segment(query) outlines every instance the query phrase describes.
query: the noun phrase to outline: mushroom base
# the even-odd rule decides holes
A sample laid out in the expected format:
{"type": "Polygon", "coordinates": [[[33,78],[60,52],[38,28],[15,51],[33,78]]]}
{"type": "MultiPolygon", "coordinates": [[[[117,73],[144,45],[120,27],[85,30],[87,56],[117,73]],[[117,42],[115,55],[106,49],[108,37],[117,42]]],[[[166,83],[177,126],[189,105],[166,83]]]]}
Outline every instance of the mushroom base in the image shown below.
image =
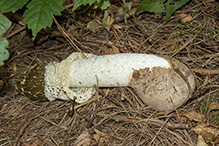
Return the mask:
{"type": "MultiPolygon", "coordinates": [[[[94,87],[85,87],[83,88],[71,87],[71,80],[70,73],[71,69],[70,67],[73,61],[78,59],[82,59],[81,55],[80,54],[76,52],[77,53],[72,53],[68,58],[59,63],[57,62],[49,63],[45,68],[45,77],[44,79],[45,83],[44,94],[45,92],[45,97],[51,101],[56,99],[69,100],[74,100],[79,103],[82,103],[86,101],[91,97],[93,96],[93,95],[96,91],[94,87]]],[[[94,55],[85,53],[85,54],[87,57],[91,57],[94,55]]]]}

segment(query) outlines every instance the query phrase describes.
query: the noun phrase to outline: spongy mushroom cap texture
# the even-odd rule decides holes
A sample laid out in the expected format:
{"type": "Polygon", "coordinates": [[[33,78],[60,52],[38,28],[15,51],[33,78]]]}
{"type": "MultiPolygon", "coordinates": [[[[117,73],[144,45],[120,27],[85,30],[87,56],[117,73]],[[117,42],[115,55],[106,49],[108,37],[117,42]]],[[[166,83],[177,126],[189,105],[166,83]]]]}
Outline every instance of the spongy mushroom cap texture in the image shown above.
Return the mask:
{"type": "Polygon", "coordinates": [[[168,113],[176,109],[186,102],[195,88],[195,80],[193,75],[189,68],[184,64],[177,60],[172,58],[164,58],[168,60],[172,67],[171,68],[167,68],[155,67],[151,69],[147,68],[142,69],[134,71],[132,78],[129,84],[130,87],[132,87],[144,103],[152,107],[153,109],[161,111],[168,113]],[[182,75],[179,74],[182,73],[182,75]]]}

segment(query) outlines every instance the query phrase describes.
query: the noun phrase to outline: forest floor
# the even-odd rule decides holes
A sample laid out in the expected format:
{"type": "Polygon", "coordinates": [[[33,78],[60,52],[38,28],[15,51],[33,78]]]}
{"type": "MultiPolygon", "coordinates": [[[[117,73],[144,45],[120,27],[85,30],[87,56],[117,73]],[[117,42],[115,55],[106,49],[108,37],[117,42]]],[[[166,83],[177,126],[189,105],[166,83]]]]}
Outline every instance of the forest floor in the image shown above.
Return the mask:
{"type": "MultiPolygon", "coordinates": [[[[219,66],[219,1],[205,0],[199,2],[194,0],[189,2],[173,14],[168,22],[165,21],[165,13],[156,14],[144,12],[138,15],[137,18],[147,35],[144,34],[134,18],[113,17],[117,20],[113,24],[109,32],[103,26],[103,17],[104,11],[99,11],[91,12],[83,21],[80,16],[87,12],[82,12],[77,15],[72,14],[65,10],[62,12],[62,16],[55,17],[60,25],[58,29],[56,22],[50,28],[40,31],[34,41],[32,41],[31,32],[27,27],[21,25],[15,21],[4,36],[9,40],[9,47],[10,57],[1,69],[1,78],[0,109],[0,145],[23,145],[27,146],[36,145],[52,145],[63,146],[78,145],[82,144],[87,145],[129,146],[140,145],[178,145],[182,146],[186,145],[193,146],[198,142],[205,143],[198,138],[204,138],[208,145],[219,144],[219,138],[219,66]],[[196,80],[196,88],[188,102],[173,112],[168,114],[154,110],[146,105],[140,104],[138,98],[132,89],[127,87],[105,88],[99,88],[99,92],[92,97],[92,100],[99,96],[99,100],[93,100],[82,106],[75,103],[74,114],[70,114],[73,103],[69,101],[58,100],[41,102],[32,100],[18,92],[15,87],[16,82],[23,73],[33,65],[45,62],[61,61],[78,49],[67,41],[71,40],[81,51],[98,55],[121,53],[142,53],[162,55],[178,59],[188,66],[192,71],[196,80]],[[95,25],[88,29],[86,26],[90,20],[95,20],[95,25]],[[185,17],[190,21],[183,23],[180,14],[186,14],[185,17]],[[66,30],[65,34],[59,31],[60,27],[66,30]],[[65,35],[70,36],[68,40],[65,35]]],[[[122,6],[122,2],[118,2],[109,8],[113,14],[122,6]]]]}

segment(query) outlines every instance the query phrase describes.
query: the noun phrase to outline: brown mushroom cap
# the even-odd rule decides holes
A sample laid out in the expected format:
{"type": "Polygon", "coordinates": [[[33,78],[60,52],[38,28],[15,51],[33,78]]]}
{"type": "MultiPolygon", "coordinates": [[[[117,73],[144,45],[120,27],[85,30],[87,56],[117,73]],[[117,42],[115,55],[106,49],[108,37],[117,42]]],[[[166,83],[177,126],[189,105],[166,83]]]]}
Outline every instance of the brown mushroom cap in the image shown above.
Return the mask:
{"type": "Polygon", "coordinates": [[[134,70],[131,81],[129,82],[129,86],[133,88],[138,95],[145,104],[151,106],[153,109],[161,111],[168,113],[176,109],[186,102],[190,97],[191,93],[194,91],[195,87],[195,80],[193,75],[189,68],[184,64],[177,60],[172,58],[164,58],[167,59],[170,64],[172,68],[153,67],[152,69],[146,68],[138,70],[134,70]]]}

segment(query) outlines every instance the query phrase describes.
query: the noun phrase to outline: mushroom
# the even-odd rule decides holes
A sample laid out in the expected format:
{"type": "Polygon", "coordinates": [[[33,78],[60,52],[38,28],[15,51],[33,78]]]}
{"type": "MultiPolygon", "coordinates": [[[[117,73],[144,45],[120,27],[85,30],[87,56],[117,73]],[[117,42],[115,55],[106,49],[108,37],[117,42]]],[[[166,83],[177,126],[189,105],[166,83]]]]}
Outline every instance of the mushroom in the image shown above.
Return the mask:
{"type": "Polygon", "coordinates": [[[115,54],[98,56],[92,54],[84,53],[88,58],[82,58],[79,53],[72,53],[68,58],[59,63],[58,62],[54,62],[47,64],[42,64],[34,66],[23,74],[24,75],[17,81],[16,88],[22,93],[34,99],[47,100],[51,101],[56,99],[69,100],[75,99],[75,102],[82,103],[88,100],[96,91],[93,85],[98,85],[98,87],[117,87],[119,85],[124,87],[128,86],[132,88],[143,102],[154,109],[168,113],[176,109],[185,103],[189,99],[195,88],[195,80],[193,74],[187,66],[178,60],[167,57],[161,57],[156,55],[132,53],[115,54]]]}

